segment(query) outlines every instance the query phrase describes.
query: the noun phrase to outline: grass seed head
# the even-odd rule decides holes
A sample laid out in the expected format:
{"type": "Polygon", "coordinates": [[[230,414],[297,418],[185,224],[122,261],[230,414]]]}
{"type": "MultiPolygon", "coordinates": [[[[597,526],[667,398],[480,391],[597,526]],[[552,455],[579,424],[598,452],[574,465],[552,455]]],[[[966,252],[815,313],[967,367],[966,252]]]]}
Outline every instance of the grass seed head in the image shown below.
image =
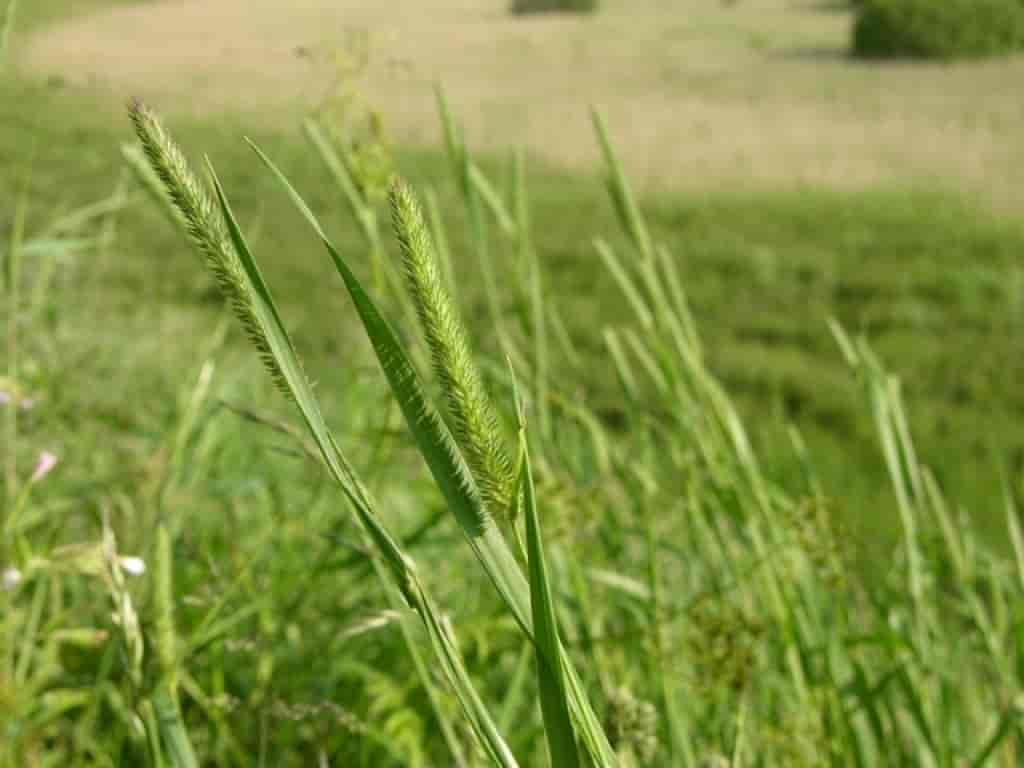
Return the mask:
{"type": "Polygon", "coordinates": [[[491,512],[500,514],[509,509],[513,484],[512,465],[504,445],[496,415],[471,354],[466,331],[446,290],[422,211],[411,189],[400,179],[392,184],[390,199],[394,226],[401,249],[407,282],[431,353],[433,367],[440,382],[449,414],[453,421],[454,435],[476,480],[485,504],[491,512]]]}
{"type": "Polygon", "coordinates": [[[204,186],[192,170],[186,158],[153,111],[136,99],[129,105],[129,114],[148,162],[164,186],[185,227],[185,233],[200,253],[215,279],[221,292],[229,303],[279,389],[289,395],[281,370],[273,356],[266,338],[256,319],[252,301],[243,276],[243,266],[228,235],[223,217],[204,186]]]}

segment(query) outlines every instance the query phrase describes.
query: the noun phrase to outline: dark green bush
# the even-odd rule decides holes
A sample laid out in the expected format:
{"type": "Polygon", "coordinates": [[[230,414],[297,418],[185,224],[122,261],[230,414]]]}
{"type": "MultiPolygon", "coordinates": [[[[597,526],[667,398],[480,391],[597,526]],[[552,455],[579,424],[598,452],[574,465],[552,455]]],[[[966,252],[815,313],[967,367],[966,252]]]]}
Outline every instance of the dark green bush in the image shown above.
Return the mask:
{"type": "Polygon", "coordinates": [[[600,0],[512,0],[511,10],[512,14],[524,14],[546,12],[568,12],[587,13],[596,11],[600,0]]]}
{"type": "Polygon", "coordinates": [[[948,59],[952,58],[990,56],[1024,49],[1024,0],[863,0],[860,4],[853,37],[853,50],[856,55],[867,57],[894,57],[899,56],[948,59]]]}

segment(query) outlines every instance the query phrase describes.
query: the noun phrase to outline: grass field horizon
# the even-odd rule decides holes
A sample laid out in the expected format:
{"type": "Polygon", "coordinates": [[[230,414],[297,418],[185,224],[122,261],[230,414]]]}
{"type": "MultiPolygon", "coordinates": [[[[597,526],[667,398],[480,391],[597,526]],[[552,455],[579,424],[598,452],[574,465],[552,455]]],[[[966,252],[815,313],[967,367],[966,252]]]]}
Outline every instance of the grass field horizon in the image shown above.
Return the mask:
{"type": "MultiPolygon", "coordinates": [[[[471,83],[446,88],[469,145],[501,203],[518,215],[510,126],[525,145],[531,231],[545,297],[565,321],[565,337],[549,325],[548,378],[560,433],[543,433],[532,398],[528,426],[565,643],[631,765],[698,765],[679,744],[696,745],[701,756],[755,766],[743,739],[790,765],[847,764],[829,750],[864,749],[859,762],[886,755],[887,742],[906,765],[957,755],[978,765],[1012,766],[1021,738],[1012,501],[1024,494],[1020,343],[1024,307],[1020,100],[965,113],[977,83],[1009,83],[1021,67],[1019,58],[957,67],[889,65],[874,70],[813,49],[823,33],[838,47],[849,16],[816,8],[793,9],[794,27],[752,43],[750,32],[787,11],[774,0],[709,11],[687,28],[722,56],[720,23],[744,40],[740,61],[777,46],[804,51],[749,87],[778,75],[830,114],[847,116],[824,150],[832,159],[863,128],[871,109],[889,109],[870,95],[873,79],[894,78],[899,99],[921,86],[914,116],[877,153],[858,146],[843,162],[868,169],[850,177],[793,145],[770,158],[771,146],[743,142],[736,126],[781,104],[778,91],[757,105],[726,76],[719,99],[745,105],[724,121],[704,174],[679,182],[645,159],[664,149],[627,118],[628,101],[606,110],[610,134],[633,177],[651,239],[668,247],[700,335],[703,363],[735,402],[759,461],[753,480],[743,468],[743,452],[708,426],[672,438],[659,455],[657,422],[685,409],[665,395],[663,377],[686,376],[692,361],[670,362],[591,239],[600,238],[639,270],[631,236],[604,190],[600,143],[590,133],[585,103],[576,104],[586,148],[574,127],[548,146],[512,125],[488,134],[471,83]],[[776,624],[755,530],[739,525],[758,503],[780,514],[779,542],[799,541],[807,559],[781,554],[777,566],[792,573],[796,618],[776,624]],[[854,373],[829,323],[863,335],[902,385],[901,398],[867,388],[878,374],[869,355],[854,373]],[[894,461],[908,472],[911,508],[933,525],[920,533],[921,594],[901,583],[914,569],[913,545],[903,558],[908,518],[892,479],[894,461]],[[710,546],[744,587],[707,607],[690,608],[685,599],[722,587],[710,546]],[[885,454],[885,429],[905,411],[916,453],[885,454]],[[701,439],[723,455],[706,480],[685,455],[701,439]],[[800,646],[799,635],[828,626],[835,668],[818,665],[825,648],[800,646]],[[687,720],[703,730],[681,736],[662,683],[670,676],[687,720]],[[935,122],[910,157],[892,155],[909,132],[935,122]],[[882,725],[861,717],[879,700],[900,712],[882,725]],[[868,605],[882,594],[893,601],[888,629],[868,605]],[[647,655],[602,638],[637,633],[647,655]],[[917,460],[934,470],[935,491],[918,485],[917,460]],[[647,701],[661,752],[650,758],[647,701]],[[808,81],[820,56],[828,87],[808,81]],[[848,611],[840,620],[829,605],[831,588],[848,611]],[[623,370],[608,337],[634,361],[623,370]],[[735,635],[723,661],[712,646],[735,635]],[[834,567],[857,586],[832,585],[834,567]],[[675,664],[679,677],[658,673],[657,664],[675,664]],[[904,638],[904,619],[923,623],[904,638]],[[770,486],[770,500],[758,499],[758,483],[770,486]]],[[[436,722],[460,723],[456,702],[436,674],[422,677],[397,626],[406,624],[372,578],[372,560],[322,473],[301,458],[303,444],[273,430],[300,422],[268,380],[221,298],[167,215],[126,168],[120,145],[133,139],[123,103],[137,86],[194,160],[211,157],[313,382],[340,447],[351,457],[456,626],[474,681],[524,764],[543,764],[545,720],[521,699],[529,658],[447,519],[316,238],[241,140],[250,135],[295,183],[359,274],[377,288],[358,222],[300,124],[310,104],[272,99],[216,103],[235,77],[199,86],[194,105],[186,105],[168,69],[146,85],[108,70],[97,83],[79,82],[40,52],[25,54],[56,29],[55,41],[88,37],[101,49],[130,17],[116,13],[174,13],[177,5],[94,2],[65,26],[63,0],[23,4],[16,29],[27,30],[0,82],[0,253],[8,255],[22,216],[30,247],[16,375],[0,372],[7,397],[31,403],[18,415],[17,476],[29,476],[42,450],[59,458],[44,479],[24,485],[16,504],[35,549],[116,533],[118,552],[145,557],[151,569],[158,521],[170,520],[189,735],[211,764],[448,765],[436,722]]],[[[529,265],[507,227],[488,213],[491,264],[501,291],[490,294],[458,180],[453,179],[430,89],[420,80],[414,114],[389,111],[390,98],[373,73],[357,85],[392,138],[395,168],[431,199],[446,227],[458,302],[502,422],[514,434],[503,321],[527,358],[521,384],[531,398],[536,377],[529,265]]],[[[0,712],[13,713],[17,737],[42,733],[35,753],[66,743],[104,764],[96,752],[95,719],[114,714],[124,755],[137,755],[123,650],[95,635],[54,635],[59,646],[54,667],[46,637],[9,647],[16,664],[0,668],[0,712]],[[38,674],[41,696],[19,695],[19,681],[38,674]]],[[[87,567],[67,553],[52,575],[42,568],[4,623],[4,640],[62,625],[61,603],[82,626],[111,626],[103,606],[88,608],[87,567]]],[[[420,363],[414,326],[401,302],[373,291],[420,363]]],[[[129,580],[148,650],[156,614],[147,582],[129,580]]],[[[559,19],[526,28],[547,42],[582,34],[586,23],[559,19]]],[[[497,3],[469,25],[481,36],[490,24],[513,43],[521,32],[496,16],[497,3]]],[[[596,20],[595,42],[628,16],[613,2],[596,20]]],[[[694,170],[701,137],[688,136],[686,151],[665,166],[694,170]]],[[[468,727],[455,727],[469,765],[476,760],[468,727]]],[[[512,83],[508,103],[521,106],[535,97],[512,83]]],[[[807,140],[838,124],[810,119],[807,140]]],[[[387,231],[387,212],[380,198],[369,207],[387,231]]],[[[651,108],[649,119],[670,124],[674,114],[651,108]]],[[[801,121],[807,112],[793,111],[777,127],[801,121]]]]}
{"type": "MultiPolygon", "coordinates": [[[[586,111],[593,105],[616,127],[624,163],[643,190],[694,192],[826,187],[852,190],[897,184],[941,189],[1014,215],[1024,208],[1019,136],[1024,117],[1014,86],[1024,74],[1024,55],[993,61],[946,63],[862,62],[848,56],[852,12],[833,5],[772,0],[750,0],[734,5],[689,0],[677,13],[656,0],[611,1],[594,17],[561,15],[521,18],[508,16],[503,0],[407,2],[393,8],[361,0],[304,0],[284,13],[272,0],[209,2],[163,3],[95,2],[94,9],[27,36],[17,57],[25,71],[59,79],[74,88],[110,94],[117,103],[135,95],[159,103],[166,114],[243,113],[247,122],[289,129],[294,115],[320,100],[336,73],[337,56],[367,55],[360,84],[401,145],[436,146],[440,139],[430,94],[432,83],[442,81],[476,151],[503,151],[511,144],[523,146],[556,167],[586,171],[599,159],[590,137],[586,111]]],[[[43,0],[34,13],[45,19],[54,0],[43,0]]]]}

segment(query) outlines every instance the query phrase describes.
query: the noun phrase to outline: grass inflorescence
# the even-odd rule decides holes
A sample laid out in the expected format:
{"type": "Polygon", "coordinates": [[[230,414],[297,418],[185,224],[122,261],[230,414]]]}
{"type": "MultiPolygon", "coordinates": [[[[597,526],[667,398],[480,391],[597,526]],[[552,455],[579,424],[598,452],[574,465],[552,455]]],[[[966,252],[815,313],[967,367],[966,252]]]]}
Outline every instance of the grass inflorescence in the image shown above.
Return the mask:
{"type": "Polygon", "coordinates": [[[204,259],[225,298],[229,301],[243,328],[258,351],[272,378],[283,391],[287,391],[282,372],[254,315],[253,298],[242,278],[243,268],[221,215],[201,181],[192,171],[182,152],[150,109],[136,100],[130,105],[129,112],[138,139],[149,162],[150,169],[163,184],[163,190],[181,218],[188,235],[204,259]]]}
{"type": "Polygon", "coordinates": [[[481,494],[493,513],[506,513],[511,505],[512,468],[499,428],[497,417],[471,355],[466,332],[457,316],[457,311],[444,286],[439,266],[421,209],[407,185],[398,180],[391,188],[390,203],[410,294],[413,299],[431,355],[434,371],[440,383],[446,406],[454,423],[454,433],[474,474],[479,478],[481,494]]]}

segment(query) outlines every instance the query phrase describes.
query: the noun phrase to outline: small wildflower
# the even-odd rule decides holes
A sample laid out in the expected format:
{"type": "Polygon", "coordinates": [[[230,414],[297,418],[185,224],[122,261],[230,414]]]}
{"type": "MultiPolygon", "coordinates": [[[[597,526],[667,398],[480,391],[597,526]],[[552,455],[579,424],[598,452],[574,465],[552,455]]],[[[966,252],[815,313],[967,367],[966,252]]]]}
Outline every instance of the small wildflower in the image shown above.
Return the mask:
{"type": "Polygon", "coordinates": [[[119,565],[123,571],[132,576],[142,576],[146,571],[146,563],[142,558],[131,556],[121,556],[119,559],[119,565]]]}
{"type": "Polygon", "coordinates": [[[41,481],[45,476],[51,472],[58,462],[58,457],[54,454],[44,450],[40,455],[35,468],[29,482],[35,483],[41,481]]]}
{"type": "Polygon", "coordinates": [[[0,583],[5,591],[12,591],[17,588],[23,579],[21,571],[13,567],[8,567],[2,571],[2,575],[0,575],[0,583]]]}
{"type": "Polygon", "coordinates": [[[28,411],[33,409],[38,401],[34,398],[30,397],[21,397],[14,391],[4,389],[0,391],[0,406],[10,406],[18,408],[24,411],[28,411]]]}

